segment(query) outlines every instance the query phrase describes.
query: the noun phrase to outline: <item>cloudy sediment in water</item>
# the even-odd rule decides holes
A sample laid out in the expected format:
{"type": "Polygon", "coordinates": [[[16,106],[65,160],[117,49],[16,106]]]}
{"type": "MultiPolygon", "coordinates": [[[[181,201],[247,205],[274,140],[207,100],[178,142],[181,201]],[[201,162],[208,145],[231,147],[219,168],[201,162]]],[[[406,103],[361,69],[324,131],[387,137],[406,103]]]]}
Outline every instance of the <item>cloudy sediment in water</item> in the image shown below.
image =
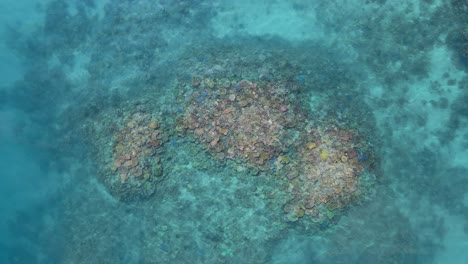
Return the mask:
{"type": "Polygon", "coordinates": [[[459,0],[365,1],[149,1],[59,0],[37,1],[2,1],[1,5],[0,77],[0,161],[1,189],[0,263],[420,263],[468,263],[468,217],[468,4],[459,0]]]}

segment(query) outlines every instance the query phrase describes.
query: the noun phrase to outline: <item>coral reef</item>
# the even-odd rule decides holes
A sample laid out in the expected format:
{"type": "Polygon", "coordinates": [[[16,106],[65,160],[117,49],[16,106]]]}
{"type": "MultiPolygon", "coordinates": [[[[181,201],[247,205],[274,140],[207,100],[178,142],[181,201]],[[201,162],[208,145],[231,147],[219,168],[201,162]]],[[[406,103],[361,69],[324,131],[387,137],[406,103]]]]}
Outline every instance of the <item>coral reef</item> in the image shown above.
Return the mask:
{"type": "Polygon", "coordinates": [[[285,204],[284,209],[288,221],[294,221],[305,215],[311,215],[314,221],[322,222],[334,216],[336,210],[344,208],[350,204],[365,190],[359,179],[364,167],[371,163],[370,152],[364,140],[358,137],[356,132],[341,129],[330,125],[324,127],[309,128],[302,132],[296,150],[294,161],[281,167],[281,163],[278,164],[279,173],[282,177],[292,198],[285,204]]]}
{"type": "Polygon", "coordinates": [[[193,77],[190,85],[194,88],[186,100],[186,106],[183,114],[179,116],[177,130],[181,132],[186,132],[201,142],[213,155],[216,159],[221,160],[229,159],[245,163],[248,167],[267,171],[271,166],[270,161],[281,153],[286,152],[293,142],[294,130],[290,129],[298,126],[298,121],[305,119],[298,111],[294,111],[291,102],[287,96],[287,90],[284,83],[260,83],[243,80],[234,83],[227,79],[213,79],[207,78],[203,80],[199,77],[193,77]]]}
{"type": "Polygon", "coordinates": [[[305,108],[293,97],[289,96],[287,83],[277,82],[259,82],[244,80],[234,82],[224,78],[218,79],[194,77],[189,81],[180,81],[179,86],[179,99],[185,106],[178,117],[176,130],[183,135],[189,134],[218,161],[232,160],[236,164],[247,165],[256,175],[260,172],[281,183],[281,201],[276,201],[276,208],[283,208],[286,222],[294,222],[304,216],[310,216],[311,221],[321,223],[334,217],[338,210],[346,208],[369,187],[361,183],[361,176],[363,169],[372,163],[372,152],[365,139],[357,132],[343,124],[328,120],[322,121],[307,119],[305,108]]]}
{"type": "Polygon", "coordinates": [[[101,169],[101,178],[112,194],[120,200],[126,201],[141,200],[149,197],[155,192],[157,183],[163,179],[163,168],[160,155],[162,151],[161,147],[164,141],[160,126],[160,121],[155,117],[149,114],[141,112],[136,112],[131,114],[127,114],[121,119],[120,124],[112,124],[111,126],[119,127],[110,130],[116,132],[111,135],[103,134],[106,136],[96,142],[103,161],[101,162],[106,165],[101,169]]]}

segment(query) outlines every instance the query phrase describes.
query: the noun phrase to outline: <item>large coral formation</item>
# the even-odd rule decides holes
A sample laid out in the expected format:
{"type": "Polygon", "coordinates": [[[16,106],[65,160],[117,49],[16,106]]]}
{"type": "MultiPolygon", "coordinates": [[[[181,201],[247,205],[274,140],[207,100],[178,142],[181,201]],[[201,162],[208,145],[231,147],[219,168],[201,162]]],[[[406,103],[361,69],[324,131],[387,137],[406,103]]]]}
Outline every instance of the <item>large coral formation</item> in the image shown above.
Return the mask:
{"type": "Polygon", "coordinates": [[[192,136],[218,160],[230,159],[245,165],[257,171],[263,171],[268,175],[277,175],[275,179],[282,183],[285,199],[281,202],[287,221],[295,221],[306,215],[315,222],[322,222],[333,217],[338,210],[346,207],[356,199],[365,189],[360,179],[363,168],[372,162],[369,147],[359,133],[342,125],[338,126],[330,122],[314,122],[305,119],[305,112],[288,92],[287,83],[273,82],[257,82],[244,80],[237,82],[232,82],[226,79],[215,79],[195,77],[189,82],[181,82],[180,86],[185,108],[178,118],[177,130],[192,136]]]}
{"type": "Polygon", "coordinates": [[[287,186],[292,198],[283,207],[289,221],[294,221],[305,215],[311,215],[314,221],[322,221],[332,217],[335,210],[346,207],[362,193],[362,186],[359,177],[365,164],[370,163],[364,141],[358,138],[356,133],[332,126],[325,128],[310,128],[303,132],[295,154],[297,160],[279,169],[287,186]]]}
{"type": "Polygon", "coordinates": [[[267,162],[286,150],[293,142],[293,131],[288,129],[297,126],[299,120],[303,119],[302,115],[294,112],[286,93],[285,84],[277,83],[259,83],[243,80],[233,84],[227,79],[218,80],[210,79],[193,78],[191,84],[195,89],[188,97],[185,110],[178,120],[178,130],[187,132],[201,142],[219,160],[230,159],[244,162],[250,167],[254,167],[263,170],[267,169],[272,165],[267,162]]]}
{"type": "Polygon", "coordinates": [[[159,121],[150,115],[139,112],[123,117],[123,125],[114,136],[112,144],[112,158],[105,173],[104,182],[109,186],[112,193],[122,200],[133,200],[146,198],[155,192],[157,182],[161,179],[162,171],[162,167],[159,155],[161,151],[160,148],[163,140],[159,126],[159,121]]]}
{"type": "MultiPolygon", "coordinates": [[[[347,207],[368,189],[367,181],[363,185],[363,172],[373,161],[372,152],[367,142],[356,129],[351,129],[341,121],[328,118],[317,120],[301,105],[296,93],[290,92],[295,84],[287,81],[255,81],[195,77],[179,81],[177,98],[182,105],[178,110],[175,129],[181,135],[189,135],[196,144],[211,154],[215,161],[225,162],[242,171],[246,166],[254,176],[260,173],[274,181],[278,189],[271,202],[275,208],[284,210],[285,221],[294,222],[301,218],[309,219],[313,222],[323,222],[332,218],[341,210],[347,207]]],[[[158,183],[162,180],[162,143],[167,132],[163,132],[158,118],[148,112],[122,110],[120,117],[113,115],[102,120],[115,120],[102,127],[107,127],[107,131],[97,134],[106,136],[98,136],[101,159],[107,166],[101,171],[103,181],[113,195],[121,200],[128,201],[145,199],[154,193],[158,183]]]]}

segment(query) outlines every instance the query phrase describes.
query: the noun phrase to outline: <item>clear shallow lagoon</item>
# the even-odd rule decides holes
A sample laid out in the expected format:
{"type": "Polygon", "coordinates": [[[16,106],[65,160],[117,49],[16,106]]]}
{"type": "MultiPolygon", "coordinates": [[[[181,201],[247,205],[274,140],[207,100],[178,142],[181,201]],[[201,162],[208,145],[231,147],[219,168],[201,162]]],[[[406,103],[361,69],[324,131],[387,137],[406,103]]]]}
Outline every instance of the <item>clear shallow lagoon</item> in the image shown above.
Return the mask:
{"type": "Polygon", "coordinates": [[[89,1],[7,1],[0,3],[1,42],[0,47],[0,161],[1,181],[0,263],[468,263],[468,223],[468,5],[463,1],[249,1],[89,1]]]}

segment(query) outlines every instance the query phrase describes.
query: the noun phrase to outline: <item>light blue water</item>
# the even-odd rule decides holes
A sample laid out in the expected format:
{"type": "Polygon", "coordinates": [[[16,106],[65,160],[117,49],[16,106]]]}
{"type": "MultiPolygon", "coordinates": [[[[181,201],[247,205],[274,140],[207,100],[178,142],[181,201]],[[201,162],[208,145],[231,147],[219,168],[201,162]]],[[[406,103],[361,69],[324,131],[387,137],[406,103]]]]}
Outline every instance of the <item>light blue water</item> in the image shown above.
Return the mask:
{"type": "MultiPolygon", "coordinates": [[[[0,263],[446,263],[468,263],[468,32],[468,4],[459,0],[363,1],[245,1],[87,0],[9,1],[0,2],[0,197],[0,263]],[[263,169],[254,171],[244,159],[225,163],[230,151],[222,149],[211,155],[209,149],[225,143],[235,130],[234,124],[220,141],[200,142],[178,130],[179,118],[188,108],[197,75],[202,77],[202,86],[213,80],[232,81],[236,96],[223,102],[241,101],[240,80],[245,79],[260,83],[287,83],[290,89],[285,96],[310,114],[295,129],[309,121],[313,126],[325,120],[360,131],[372,154],[356,148],[358,162],[365,167],[360,179],[376,179],[360,198],[316,224],[307,214],[288,222],[283,211],[288,182],[263,169]],[[128,187],[130,181],[110,173],[114,163],[115,139],[130,112],[147,114],[160,121],[158,151],[163,172],[148,197],[138,195],[147,185],[128,187]]],[[[203,109],[212,102],[206,91],[196,95],[194,109],[203,109]]],[[[298,162],[297,149],[306,145],[296,144],[280,151],[282,156],[290,155],[291,163],[298,162]]],[[[155,163],[138,160],[144,172],[155,163]]],[[[273,156],[266,165],[279,166],[278,156],[273,156]]],[[[274,110],[265,122],[275,123],[274,110]]],[[[295,142],[299,142],[303,135],[297,132],[295,142]]],[[[236,145],[233,151],[243,151],[244,147],[236,145]]],[[[290,105],[285,111],[292,114],[294,105],[290,105]]],[[[290,139],[279,138],[280,145],[290,139]]]]}

